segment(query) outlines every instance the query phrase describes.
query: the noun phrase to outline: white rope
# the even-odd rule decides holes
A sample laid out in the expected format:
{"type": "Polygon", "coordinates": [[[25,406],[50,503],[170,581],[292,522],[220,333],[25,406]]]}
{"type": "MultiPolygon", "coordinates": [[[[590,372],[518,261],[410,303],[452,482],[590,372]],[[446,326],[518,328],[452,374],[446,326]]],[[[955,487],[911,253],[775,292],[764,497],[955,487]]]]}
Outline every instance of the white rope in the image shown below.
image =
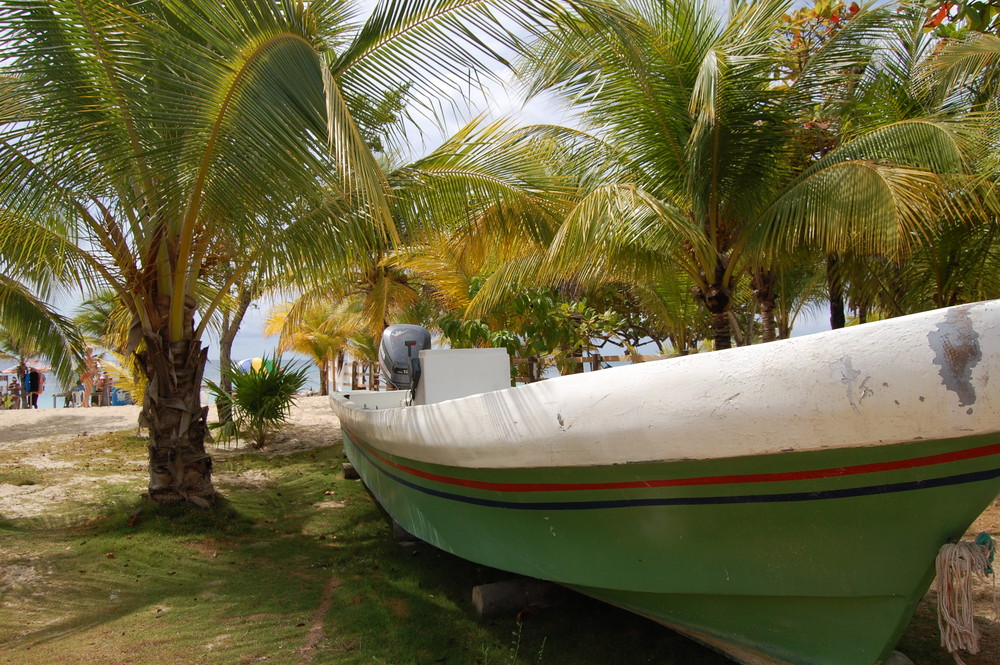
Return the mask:
{"type": "Polygon", "coordinates": [[[942,547],[936,559],[938,610],[938,623],[941,636],[941,645],[951,653],[958,665],[964,665],[957,652],[962,649],[970,654],[978,654],[980,634],[975,624],[975,611],[973,595],[973,579],[978,576],[981,580],[994,573],[990,567],[993,551],[993,541],[982,537],[976,543],[970,542],[949,543],[942,547]]]}

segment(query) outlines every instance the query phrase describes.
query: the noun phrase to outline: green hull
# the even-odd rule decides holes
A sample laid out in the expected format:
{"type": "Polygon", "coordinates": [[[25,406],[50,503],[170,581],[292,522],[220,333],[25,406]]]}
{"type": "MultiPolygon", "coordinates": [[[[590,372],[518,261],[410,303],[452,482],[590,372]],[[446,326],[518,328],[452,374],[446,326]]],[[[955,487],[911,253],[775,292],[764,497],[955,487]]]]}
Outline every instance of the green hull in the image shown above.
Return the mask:
{"type": "Polygon", "coordinates": [[[709,460],[521,469],[473,469],[423,463],[377,450],[345,427],[346,452],[379,502],[404,528],[430,543],[466,559],[519,574],[553,581],[671,626],[748,663],[789,663],[805,665],[873,665],[887,658],[933,578],[934,557],[945,542],[957,540],[1000,490],[1000,435],[890,445],[709,460]]]}

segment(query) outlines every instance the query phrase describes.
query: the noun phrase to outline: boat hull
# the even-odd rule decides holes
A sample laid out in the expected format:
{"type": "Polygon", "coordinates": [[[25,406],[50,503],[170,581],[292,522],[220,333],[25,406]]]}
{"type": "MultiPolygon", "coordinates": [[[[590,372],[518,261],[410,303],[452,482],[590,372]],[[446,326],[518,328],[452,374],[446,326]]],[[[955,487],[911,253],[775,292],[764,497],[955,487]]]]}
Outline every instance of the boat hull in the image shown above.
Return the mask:
{"type": "Polygon", "coordinates": [[[942,543],[956,540],[997,494],[1000,459],[998,436],[903,444],[857,451],[825,451],[761,457],[593,468],[473,470],[424,464],[372,448],[345,430],[345,450],[380,503],[407,530],[456,556],[524,575],[553,581],[676,628],[731,654],[741,649],[779,662],[840,665],[878,663],[888,656],[933,577],[933,560],[942,543]]]}
{"type": "MultiPolygon", "coordinates": [[[[974,403],[954,404],[975,421],[941,428],[942,435],[880,441],[876,436],[862,445],[834,437],[836,413],[826,404],[778,444],[749,441],[756,416],[719,425],[725,436],[679,443],[669,421],[649,420],[643,433],[610,438],[580,425],[569,442],[553,436],[534,446],[510,427],[547,420],[534,412],[549,408],[563,433],[586,421],[588,403],[575,413],[567,402],[589,393],[572,383],[565,404],[553,397],[555,388],[513,389],[425,407],[367,410],[340,394],[331,399],[344,431],[345,451],[379,502],[404,528],[437,547],[485,565],[555,582],[669,625],[747,664],[874,665],[887,658],[933,578],[935,555],[944,543],[957,540],[1000,490],[1000,430],[986,372],[997,365],[994,351],[977,346],[982,360],[967,381],[978,391],[974,403]],[[457,419],[481,407],[503,414],[472,424],[457,419]],[[412,427],[407,412],[435,426],[412,427]],[[477,449],[492,447],[487,465],[477,458],[477,449]],[[672,453],[668,459],[649,458],[658,447],[672,453]],[[496,454],[508,444],[509,457],[496,454]]],[[[818,361],[822,367],[843,366],[846,352],[861,376],[831,376],[847,389],[840,415],[848,438],[864,435],[861,423],[876,421],[869,409],[880,399],[898,404],[912,393],[915,422],[925,401],[955,388],[935,376],[915,375],[902,392],[871,396],[863,372],[875,366],[846,336],[840,347],[818,361]]],[[[591,411],[609,398],[604,388],[589,401],[591,411]]],[[[924,326],[938,331],[947,313],[924,326]]],[[[883,347],[877,336],[863,347],[883,347]]],[[[890,349],[888,363],[901,364],[890,349]]],[[[706,386],[718,380],[708,372],[706,386]]]]}

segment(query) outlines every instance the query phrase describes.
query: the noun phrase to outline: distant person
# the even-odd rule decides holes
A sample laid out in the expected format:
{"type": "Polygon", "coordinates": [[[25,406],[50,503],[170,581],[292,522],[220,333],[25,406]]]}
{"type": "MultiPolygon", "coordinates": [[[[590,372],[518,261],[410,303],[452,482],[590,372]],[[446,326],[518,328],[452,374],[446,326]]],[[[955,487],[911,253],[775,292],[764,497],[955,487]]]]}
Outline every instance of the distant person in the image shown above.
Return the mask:
{"type": "Polygon", "coordinates": [[[25,392],[28,398],[28,408],[38,408],[38,396],[44,391],[45,375],[33,367],[25,377],[25,392]]]}
{"type": "Polygon", "coordinates": [[[111,406],[111,395],[113,379],[109,372],[104,371],[98,383],[98,389],[100,393],[99,403],[103,406],[111,406]]]}
{"type": "Polygon", "coordinates": [[[98,398],[97,400],[98,406],[105,406],[104,397],[105,388],[106,384],[106,373],[99,373],[96,384],[96,387],[98,398]]]}
{"type": "Polygon", "coordinates": [[[93,355],[93,349],[88,346],[80,377],[80,381],[83,388],[83,407],[90,408],[96,379],[99,373],[98,363],[96,359],[93,355]]]}

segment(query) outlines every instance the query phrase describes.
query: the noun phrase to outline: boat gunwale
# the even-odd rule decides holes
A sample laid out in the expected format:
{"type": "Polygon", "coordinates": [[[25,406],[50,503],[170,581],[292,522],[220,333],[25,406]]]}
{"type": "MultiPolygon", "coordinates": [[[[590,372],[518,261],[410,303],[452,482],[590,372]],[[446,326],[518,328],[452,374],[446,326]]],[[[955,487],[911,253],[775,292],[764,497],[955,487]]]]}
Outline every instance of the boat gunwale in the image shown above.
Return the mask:
{"type": "MultiPolygon", "coordinates": [[[[936,454],[905,457],[893,462],[872,463],[786,473],[760,474],[730,474],[685,478],[643,479],[621,482],[500,482],[432,473],[391,459],[347,430],[346,434],[355,448],[376,471],[413,490],[447,499],[489,507],[525,510],[560,510],[765,503],[849,498],[929,489],[990,480],[1000,477],[1000,459],[982,467],[971,462],[1000,455],[1000,443],[989,443],[936,454]],[[692,487],[707,492],[721,486],[737,490],[741,493],[675,494],[692,487]],[[613,494],[616,498],[541,499],[549,495],[585,496],[595,494],[613,494]],[[936,466],[959,465],[964,469],[930,475],[929,469],[936,466]],[[799,489],[771,491],[769,487],[788,483],[799,489]],[[863,483],[858,481],[873,475],[881,477],[881,481],[863,483]],[[502,498],[519,495],[539,495],[523,498],[502,498]],[[907,477],[888,480],[890,474],[907,477]]],[[[740,465],[741,458],[712,461],[718,464],[740,465]]],[[[895,445],[901,447],[942,442],[915,442],[895,445]]],[[[676,466],[675,462],[657,462],[655,466],[676,466]]],[[[783,454],[815,457],[808,452],[783,454]]],[[[567,471],[566,466],[553,470],[567,471]]]]}
{"type": "Polygon", "coordinates": [[[386,451],[419,461],[475,468],[517,468],[558,465],[568,458],[581,465],[625,464],[811,450],[875,447],[917,440],[985,435],[1000,432],[1000,400],[986,387],[991,373],[1000,373],[1000,338],[974,332],[1000,326],[1000,300],[769,343],[572,375],[431,404],[368,409],[343,394],[331,394],[331,404],[341,421],[386,451]],[[977,391],[977,402],[965,405],[939,366],[940,337],[975,334],[976,353],[983,359],[967,366],[967,388],[977,391]],[[949,320],[957,309],[969,322],[958,325],[949,320]]]}

